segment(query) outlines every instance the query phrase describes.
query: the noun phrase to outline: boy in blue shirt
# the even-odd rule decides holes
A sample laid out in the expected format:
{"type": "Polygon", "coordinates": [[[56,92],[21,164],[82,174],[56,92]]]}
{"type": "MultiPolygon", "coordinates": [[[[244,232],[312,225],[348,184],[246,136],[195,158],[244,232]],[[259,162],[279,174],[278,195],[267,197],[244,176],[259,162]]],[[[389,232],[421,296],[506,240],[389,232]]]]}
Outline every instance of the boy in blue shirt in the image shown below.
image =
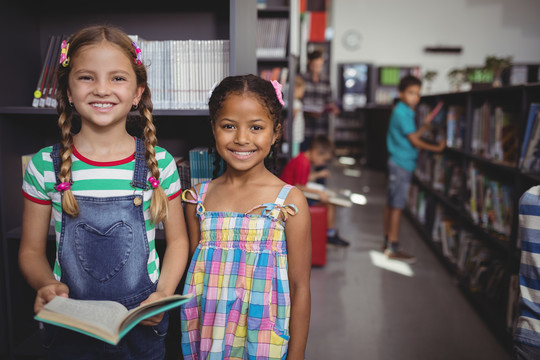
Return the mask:
{"type": "Polygon", "coordinates": [[[386,140],[389,155],[388,164],[388,179],[387,204],[384,211],[384,220],[385,242],[382,248],[388,258],[412,263],[416,261],[415,257],[400,250],[398,238],[401,215],[407,201],[412,175],[416,165],[418,149],[422,149],[435,152],[441,152],[445,147],[446,143],[443,139],[437,144],[433,145],[421,139],[421,136],[433,119],[435,114],[431,113],[425,118],[424,123],[420,129],[416,129],[415,118],[415,108],[420,100],[421,80],[414,76],[410,75],[402,78],[398,86],[399,100],[394,108],[391,116],[386,140]]]}

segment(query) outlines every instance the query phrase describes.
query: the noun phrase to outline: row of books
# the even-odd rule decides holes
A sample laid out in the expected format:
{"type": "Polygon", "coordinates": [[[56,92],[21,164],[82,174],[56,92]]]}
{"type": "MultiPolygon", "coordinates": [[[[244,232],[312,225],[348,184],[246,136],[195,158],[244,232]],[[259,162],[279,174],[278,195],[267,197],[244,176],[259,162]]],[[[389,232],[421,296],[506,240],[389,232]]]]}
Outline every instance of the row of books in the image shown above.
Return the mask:
{"type": "Polygon", "coordinates": [[[147,67],[149,85],[152,95],[152,99],[155,109],[207,109],[208,105],[209,92],[216,83],[229,75],[229,40],[177,40],[151,41],[145,40],[135,35],[131,35],[130,37],[140,46],[144,63],[147,67]]]}
{"type": "Polygon", "coordinates": [[[488,247],[471,232],[465,229],[461,228],[457,218],[447,212],[428,194],[421,190],[418,186],[413,184],[411,188],[411,194],[408,204],[408,208],[411,213],[426,229],[431,235],[434,243],[438,244],[443,255],[451,263],[455,265],[457,273],[463,284],[471,293],[480,295],[491,303],[500,305],[504,303],[507,289],[505,279],[506,274],[505,263],[488,247]]]}
{"type": "Polygon", "coordinates": [[[289,18],[259,18],[257,21],[257,32],[256,45],[257,43],[256,54],[257,58],[275,58],[279,59],[287,57],[287,43],[289,31],[289,18]]]}
{"type": "Polygon", "coordinates": [[[507,296],[506,269],[505,262],[500,258],[480,240],[476,239],[472,233],[466,230],[461,230],[459,238],[458,259],[457,257],[456,265],[461,276],[467,280],[466,284],[471,293],[479,294],[493,304],[500,305],[504,303],[507,296]]]}
{"type": "MultiPolygon", "coordinates": [[[[148,82],[152,95],[152,101],[155,109],[207,109],[209,93],[215,83],[220,81],[229,74],[229,40],[177,40],[151,41],[145,40],[136,35],[130,35],[131,39],[135,41],[141,49],[144,64],[147,68],[148,82]]],[[[56,107],[56,78],[55,71],[61,51],[61,42],[68,37],[64,35],[58,36],[50,36],[46,54],[32,103],[32,107],[56,107]]]]}
{"type": "Polygon", "coordinates": [[[461,192],[462,174],[461,166],[457,161],[442,154],[435,154],[432,159],[433,165],[433,176],[431,183],[435,190],[439,191],[452,201],[456,203],[459,201],[459,196],[461,192]]]}
{"type": "Polygon", "coordinates": [[[513,190],[512,186],[501,183],[486,176],[472,163],[469,164],[466,187],[467,199],[465,206],[473,221],[487,230],[502,234],[504,239],[509,239],[511,232],[513,213],[513,190]]]}
{"type": "MultiPolygon", "coordinates": [[[[211,152],[208,147],[195,147],[189,151],[189,158],[190,180],[191,186],[195,186],[195,185],[203,182],[212,180],[213,176],[215,159],[215,154],[211,152]]],[[[220,176],[224,172],[225,164],[221,159],[220,168],[216,176],[220,176]]]]}
{"type": "Polygon", "coordinates": [[[446,105],[442,101],[432,108],[428,104],[424,103],[419,104],[417,111],[417,126],[420,127],[425,119],[432,111],[436,113],[430,125],[430,129],[423,137],[424,139],[434,143],[444,139],[447,147],[459,149],[463,148],[465,140],[466,124],[466,112],[464,106],[454,105],[446,105]]]}
{"type": "Polygon", "coordinates": [[[529,110],[520,157],[520,170],[531,173],[540,173],[540,103],[530,103],[529,110]]]}
{"type": "Polygon", "coordinates": [[[516,113],[506,111],[502,107],[498,106],[493,107],[488,101],[473,110],[471,141],[471,151],[476,154],[488,159],[506,163],[511,166],[514,166],[517,160],[518,140],[517,122],[518,116],[516,113]]]}
{"type": "Polygon", "coordinates": [[[32,107],[39,108],[55,108],[57,104],[56,97],[56,91],[57,87],[56,80],[56,67],[60,60],[61,48],[61,43],[68,38],[66,35],[55,35],[50,36],[45,57],[43,63],[39,78],[33,95],[32,107]]]}

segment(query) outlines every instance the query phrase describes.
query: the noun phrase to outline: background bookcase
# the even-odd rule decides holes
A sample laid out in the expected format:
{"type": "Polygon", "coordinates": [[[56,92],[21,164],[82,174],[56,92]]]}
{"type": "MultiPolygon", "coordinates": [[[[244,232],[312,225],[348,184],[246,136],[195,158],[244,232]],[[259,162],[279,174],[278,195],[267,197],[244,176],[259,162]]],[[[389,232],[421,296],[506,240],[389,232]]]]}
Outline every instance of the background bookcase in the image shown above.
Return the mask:
{"type": "Polygon", "coordinates": [[[266,20],[271,19],[286,20],[287,24],[287,40],[281,45],[285,48],[283,56],[257,56],[257,74],[265,78],[269,76],[282,83],[285,105],[283,116],[283,123],[284,129],[283,133],[282,146],[278,155],[279,161],[278,166],[282,167],[291,156],[291,147],[292,123],[293,115],[291,107],[294,99],[294,79],[297,73],[298,56],[294,55],[290,50],[290,46],[291,26],[295,26],[297,22],[293,20],[293,16],[300,16],[289,5],[289,0],[267,0],[260,2],[257,12],[257,20],[266,20]]]}
{"type": "MultiPolygon", "coordinates": [[[[530,103],[540,101],[540,84],[531,84],[511,87],[476,90],[465,92],[423,96],[417,110],[424,108],[431,109],[440,101],[444,101],[442,128],[445,137],[449,107],[460,107],[463,111],[459,120],[461,125],[457,127],[454,145],[446,148],[442,154],[437,154],[421,151],[414,175],[406,214],[449,272],[454,276],[459,287],[504,346],[510,351],[512,343],[512,316],[508,317],[508,306],[512,307],[516,300],[514,295],[510,296],[510,278],[519,272],[520,251],[518,241],[518,204],[520,196],[529,188],[540,183],[540,174],[526,174],[517,167],[530,103]],[[484,105],[488,103],[492,113],[497,106],[510,115],[514,126],[513,143],[517,155],[506,160],[495,160],[488,153],[475,150],[478,146],[474,120],[484,105]],[[493,182],[494,189],[499,186],[510,190],[508,200],[511,210],[505,219],[509,222],[504,230],[491,224],[490,216],[477,218],[471,215],[471,185],[478,184],[477,177],[471,167],[493,182]]],[[[484,133],[488,138],[495,125],[492,117],[484,133]]],[[[493,209],[495,202],[491,206],[483,202],[487,209],[493,209]]],[[[422,118],[421,111],[417,111],[418,119],[422,118]]]]}
{"type": "MultiPolygon", "coordinates": [[[[83,11],[66,6],[60,7],[50,7],[45,3],[7,3],[0,16],[0,37],[11,55],[1,57],[3,85],[0,89],[0,253],[2,260],[0,274],[0,359],[35,359],[40,353],[37,337],[37,323],[33,319],[34,292],[26,283],[19,271],[17,262],[23,199],[21,192],[22,177],[21,170],[21,156],[33,153],[43,147],[58,141],[57,116],[55,109],[31,108],[32,95],[42,64],[49,36],[61,34],[70,34],[84,25],[98,23],[109,23],[121,27],[129,34],[136,34],[147,40],[208,40],[225,39],[230,41],[230,75],[257,73],[257,63],[255,54],[256,42],[252,35],[256,29],[257,3],[249,0],[203,0],[195,2],[182,2],[138,8],[128,1],[108,2],[97,0],[83,11]]],[[[188,150],[196,146],[208,146],[210,142],[210,130],[207,110],[156,110],[154,114],[159,143],[175,156],[188,156],[188,150]]],[[[54,236],[50,234],[47,244],[50,259],[54,256],[55,245],[54,236]]],[[[168,358],[178,358],[179,346],[173,343],[168,358]]],[[[157,240],[158,253],[164,250],[163,234],[158,233],[157,240]]],[[[172,341],[179,341],[179,334],[171,334],[172,341]]]]}

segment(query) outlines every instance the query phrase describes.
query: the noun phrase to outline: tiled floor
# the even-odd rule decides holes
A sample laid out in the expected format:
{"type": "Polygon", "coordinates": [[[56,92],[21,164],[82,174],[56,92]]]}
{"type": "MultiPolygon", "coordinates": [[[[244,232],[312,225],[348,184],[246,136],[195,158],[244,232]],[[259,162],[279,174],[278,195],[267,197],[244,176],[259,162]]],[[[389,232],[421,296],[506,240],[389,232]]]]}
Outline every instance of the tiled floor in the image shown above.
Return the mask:
{"type": "Polygon", "coordinates": [[[413,360],[435,359],[440,360],[487,359],[491,360],[508,359],[508,355],[454,283],[451,277],[406,218],[402,219],[400,235],[404,249],[418,257],[417,263],[408,267],[401,263],[388,262],[379,251],[382,241],[382,215],[385,199],[386,179],[383,173],[361,169],[359,177],[343,175],[343,167],[335,166],[328,186],[339,189],[347,189],[366,196],[368,204],[338,209],[338,228],[342,236],[352,242],[350,248],[328,247],[326,266],[312,269],[312,311],[307,353],[308,360],[331,359],[350,359],[413,360]],[[382,268],[393,264],[399,267],[391,270],[382,268]]]}

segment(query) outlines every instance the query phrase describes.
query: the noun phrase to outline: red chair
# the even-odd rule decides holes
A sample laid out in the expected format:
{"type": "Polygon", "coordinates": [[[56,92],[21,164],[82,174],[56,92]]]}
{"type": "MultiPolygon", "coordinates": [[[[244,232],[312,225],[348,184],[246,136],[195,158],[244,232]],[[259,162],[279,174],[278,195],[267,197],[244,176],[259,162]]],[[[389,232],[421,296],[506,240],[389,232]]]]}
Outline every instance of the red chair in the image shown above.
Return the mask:
{"type": "Polygon", "coordinates": [[[312,266],[324,266],[326,263],[326,255],[327,233],[327,209],[325,206],[317,205],[309,206],[311,219],[311,229],[312,251],[312,266]]]}

